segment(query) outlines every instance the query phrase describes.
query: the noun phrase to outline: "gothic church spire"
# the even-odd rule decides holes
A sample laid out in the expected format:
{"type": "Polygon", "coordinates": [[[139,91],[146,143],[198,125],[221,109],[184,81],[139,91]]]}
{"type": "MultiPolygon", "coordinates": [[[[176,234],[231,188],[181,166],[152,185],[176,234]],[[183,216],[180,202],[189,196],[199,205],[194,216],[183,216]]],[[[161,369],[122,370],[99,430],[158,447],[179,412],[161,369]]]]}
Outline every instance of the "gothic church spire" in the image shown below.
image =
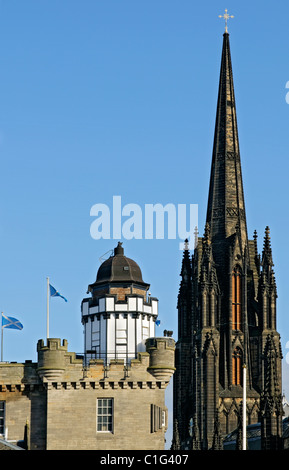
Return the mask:
{"type": "Polygon", "coordinates": [[[214,139],[212,161],[207,213],[207,221],[210,225],[212,241],[217,241],[226,239],[236,232],[236,226],[239,226],[241,235],[242,244],[244,250],[247,243],[247,234],[244,195],[241,168],[235,98],[229,38],[229,34],[226,31],[223,36],[223,44],[221,64],[216,118],[214,139]]]}

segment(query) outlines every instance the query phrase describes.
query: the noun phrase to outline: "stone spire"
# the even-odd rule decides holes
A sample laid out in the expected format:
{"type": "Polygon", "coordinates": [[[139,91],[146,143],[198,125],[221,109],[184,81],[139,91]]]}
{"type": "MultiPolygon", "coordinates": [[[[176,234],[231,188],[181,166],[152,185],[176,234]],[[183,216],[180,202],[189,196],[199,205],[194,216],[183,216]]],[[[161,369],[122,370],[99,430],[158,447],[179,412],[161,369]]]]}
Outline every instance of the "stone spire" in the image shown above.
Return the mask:
{"type": "Polygon", "coordinates": [[[280,343],[280,338],[274,333],[272,332],[267,335],[265,347],[263,352],[264,362],[264,388],[261,395],[260,407],[261,415],[262,450],[270,449],[271,450],[280,450],[282,447],[281,435],[282,437],[282,419],[283,413],[281,387],[281,363],[282,355],[280,343]]]}
{"type": "Polygon", "coordinates": [[[186,238],[184,245],[183,258],[182,263],[181,274],[180,272],[181,279],[178,298],[178,308],[181,313],[179,316],[179,321],[178,326],[179,336],[183,338],[190,335],[190,327],[192,311],[192,269],[189,248],[189,244],[186,238]]]}
{"type": "Polygon", "coordinates": [[[266,275],[269,282],[272,275],[273,274],[274,275],[273,269],[272,269],[274,265],[273,262],[272,251],[271,247],[270,230],[268,226],[267,226],[265,230],[264,242],[262,256],[262,265],[263,271],[266,275]]]}
{"type": "Polygon", "coordinates": [[[210,182],[207,213],[207,221],[210,225],[212,242],[217,241],[224,240],[236,232],[236,226],[239,225],[240,229],[243,250],[247,243],[247,234],[244,197],[241,168],[237,123],[235,99],[232,68],[229,39],[229,35],[226,31],[223,36],[223,44],[221,64],[216,118],[214,139],[212,161],[210,182]]]}

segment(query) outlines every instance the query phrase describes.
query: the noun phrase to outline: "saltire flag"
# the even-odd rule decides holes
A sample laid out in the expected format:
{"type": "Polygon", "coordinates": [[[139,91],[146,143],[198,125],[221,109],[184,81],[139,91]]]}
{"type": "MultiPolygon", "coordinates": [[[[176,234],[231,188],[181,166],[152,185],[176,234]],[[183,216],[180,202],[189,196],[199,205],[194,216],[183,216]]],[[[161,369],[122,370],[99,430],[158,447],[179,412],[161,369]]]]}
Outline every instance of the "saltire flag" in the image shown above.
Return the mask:
{"type": "Polygon", "coordinates": [[[156,322],[155,322],[157,326],[159,326],[161,322],[160,320],[156,320],[156,322]]]}
{"type": "Polygon", "coordinates": [[[67,299],[63,296],[50,284],[49,283],[50,291],[50,296],[52,297],[56,297],[58,296],[64,299],[66,303],[67,301],[67,299]]]}
{"type": "Polygon", "coordinates": [[[22,330],[23,328],[23,326],[20,321],[12,317],[9,317],[7,316],[2,313],[2,328],[6,328],[22,330]]]}

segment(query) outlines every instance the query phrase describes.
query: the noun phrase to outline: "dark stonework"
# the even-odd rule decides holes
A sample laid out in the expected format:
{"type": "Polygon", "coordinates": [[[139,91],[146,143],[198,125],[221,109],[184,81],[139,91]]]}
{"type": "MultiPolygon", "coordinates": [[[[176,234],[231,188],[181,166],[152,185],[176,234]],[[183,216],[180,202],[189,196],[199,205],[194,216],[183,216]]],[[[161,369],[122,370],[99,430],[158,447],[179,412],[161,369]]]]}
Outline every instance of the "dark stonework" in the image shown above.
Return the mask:
{"type": "Polygon", "coordinates": [[[256,232],[253,240],[248,240],[235,102],[229,39],[229,34],[224,33],[218,99],[206,222],[204,236],[197,239],[196,247],[192,255],[188,252],[186,243],[182,264],[180,288],[178,298],[178,340],[176,346],[176,371],[174,377],[174,448],[209,449],[221,450],[223,438],[230,432],[238,428],[237,447],[240,447],[242,427],[243,388],[246,385],[247,399],[246,406],[247,424],[261,423],[263,449],[281,449],[282,419],[282,392],[281,363],[282,355],[279,335],[276,329],[276,289],[269,232],[266,227],[262,257],[258,253],[256,232]],[[243,384],[243,367],[246,363],[247,383],[243,384]],[[191,420],[194,432],[189,432],[191,420]]]}

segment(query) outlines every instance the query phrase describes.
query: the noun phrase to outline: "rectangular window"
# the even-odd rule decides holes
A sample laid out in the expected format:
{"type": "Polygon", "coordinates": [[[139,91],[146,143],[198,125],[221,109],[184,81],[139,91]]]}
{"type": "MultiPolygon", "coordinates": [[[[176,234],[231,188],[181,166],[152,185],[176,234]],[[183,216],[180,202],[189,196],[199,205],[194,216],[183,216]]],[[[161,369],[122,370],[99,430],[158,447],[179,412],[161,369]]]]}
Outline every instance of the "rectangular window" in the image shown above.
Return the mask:
{"type": "Polygon", "coordinates": [[[5,401],[0,401],[0,435],[5,435],[5,401]]]}
{"type": "Polygon", "coordinates": [[[113,358],[117,360],[122,359],[126,362],[127,356],[128,330],[127,323],[127,319],[125,315],[125,314],[120,313],[118,318],[116,318],[115,331],[115,356],[110,358],[113,358]]]}
{"type": "Polygon", "coordinates": [[[163,409],[162,414],[162,427],[166,427],[166,413],[163,409]]]}
{"type": "Polygon", "coordinates": [[[97,399],[97,432],[113,432],[113,399],[111,398],[101,398],[97,399]]]}
{"type": "Polygon", "coordinates": [[[165,412],[159,406],[152,404],[151,405],[151,433],[156,432],[164,426],[165,426],[165,412]]]}

